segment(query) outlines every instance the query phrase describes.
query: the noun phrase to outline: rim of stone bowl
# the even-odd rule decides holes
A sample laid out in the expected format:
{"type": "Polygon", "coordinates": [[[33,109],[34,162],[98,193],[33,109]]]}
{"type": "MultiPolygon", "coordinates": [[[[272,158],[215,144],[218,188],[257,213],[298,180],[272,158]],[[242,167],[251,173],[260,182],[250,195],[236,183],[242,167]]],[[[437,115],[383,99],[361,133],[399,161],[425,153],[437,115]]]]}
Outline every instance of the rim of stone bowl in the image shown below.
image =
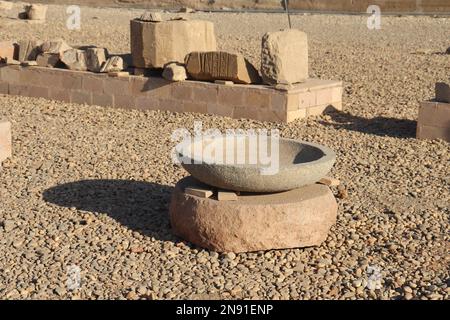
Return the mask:
{"type": "MultiPolygon", "coordinates": [[[[334,162],[336,158],[336,153],[330,148],[326,146],[315,143],[299,140],[287,138],[280,138],[280,140],[288,141],[309,146],[315,148],[319,150],[323,153],[323,156],[316,160],[300,163],[291,163],[286,165],[280,166],[279,170],[288,169],[294,167],[302,167],[323,162],[332,161],[334,162]]],[[[196,139],[184,141],[176,145],[175,149],[176,149],[178,159],[183,165],[182,158],[189,161],[188,165],[214,165],[220,167],[224,166],[231,167],[241,168],[245,167],[248,168],[252,167],[257,168],[261,167],[257,165],[239,164],[228,164],[209,162],[201,161],[195,157],[191,157],[191,155],[187,156],[182,152],[188,145],[192,145],[197,142],[202,140],[202,138],[198,138],[196,139]],[[200,162],[195,164],[195,161],[200,162]]],[[[244,135],[234,135],[234,137],[247,137],[244,135]]],[[[208,139],[216,139],[219,137],[211,137],[208,139]]],[[[220,136],[220,139],[224,139],[227,137],[220,136]]]]}

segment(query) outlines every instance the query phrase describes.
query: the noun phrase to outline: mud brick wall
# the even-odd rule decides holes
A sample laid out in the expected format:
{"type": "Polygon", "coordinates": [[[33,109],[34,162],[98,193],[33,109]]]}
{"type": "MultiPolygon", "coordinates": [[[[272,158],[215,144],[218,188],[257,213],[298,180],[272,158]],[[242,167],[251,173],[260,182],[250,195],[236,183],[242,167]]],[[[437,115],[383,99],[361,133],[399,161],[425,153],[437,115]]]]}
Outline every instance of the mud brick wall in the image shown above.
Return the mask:
{"type": "Polygon", "coordinates": [[[319,114],[328,109],[342,109],[342,82],[312,79],[287,91],[277,90],[269,86],[243,85],[224,85],[195,81],[171,82],[162,78],[137,76],[113,77],[104,74],[38,67],[31,66],[27,67],[8,65],[2,65],[0,69],[0,94],[18,95],[43,98],[73,103],[145,110],[163,110],[175,112],[193,112],[211,114],[236,118],[245,118],[273,122],[289,122],[296,119],[319,114]]]}
{"type": "Polygon", "coordinates": [[[417,138],[422,139],[442,139],[450,142],[450,103],[446,103],[431,101],[426,101],[421,103],[419,110],[419,117],[417,127],[417,138]]]}

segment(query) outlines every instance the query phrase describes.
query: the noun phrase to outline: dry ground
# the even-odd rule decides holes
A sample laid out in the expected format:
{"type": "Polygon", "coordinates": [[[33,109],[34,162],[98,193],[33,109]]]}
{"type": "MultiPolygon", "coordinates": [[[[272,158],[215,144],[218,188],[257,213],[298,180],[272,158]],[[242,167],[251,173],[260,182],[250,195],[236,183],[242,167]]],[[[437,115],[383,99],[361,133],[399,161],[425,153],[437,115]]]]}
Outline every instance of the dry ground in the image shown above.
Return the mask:
{"type": "MultiPolygon", "coordinates": [[[[434,82],[450,76],[450,56],[443,54],[450,43],[450,19],[426,17],[383,17],[382,30],[367,30],[366,18],[358,16],[298,15],[293,17],[293,25],[309,34],[311,77],[345,80],[344,107],[346,111],[283,125],[202,115],[128,111],[0,95],[0,117],[12,120],[14,157],[4,163],[0,177],[0,298],[151,298],[258,298],[281,299],[373,298],[394,299],[449,299],[448,243],[450,191],[449,144],[443,141],[419,141],[414,138],[419,101],[432,98],[434,82]],[[332,174],[343,182],[349,197],[339,200],[339,217],[326,242],[317,248],[221,255],[193,247],[171,236],[167,213],[171,187],[187,173],[170,162],[169,152],[173,145],[169,136],[175,128],[192,128],[194,120],[202,120],[205,128],[279,128],[284,137],[302,139],[328,145],[337,152],[338,158],[332,174]],[[72,265],[80,266],[82,282],[80,290],[70,291],[66,288],[67,268],[72,265]],[[372,291],[365,286],[371,275],[370,267],[378,268],[381,287],[372,291]]],[[[129,19],[139,15],[139,10],[82,8],[82,30],[69,32],[65,27],[65,6],[50,6],[48,23],[36,25],[13,19],[14,12],[0,19],[0,39],[36,38],[41,39],[63,38],[72,44],[94,44],[107,47],[113,52],[128,52],[129,19]]],[[[286,27],[286,16],[275,14],[219,14],[197,13],[190,17],[214,21],[220,48],[241,53],[258,65],[261,36],[266,32],[286,27]]]]}

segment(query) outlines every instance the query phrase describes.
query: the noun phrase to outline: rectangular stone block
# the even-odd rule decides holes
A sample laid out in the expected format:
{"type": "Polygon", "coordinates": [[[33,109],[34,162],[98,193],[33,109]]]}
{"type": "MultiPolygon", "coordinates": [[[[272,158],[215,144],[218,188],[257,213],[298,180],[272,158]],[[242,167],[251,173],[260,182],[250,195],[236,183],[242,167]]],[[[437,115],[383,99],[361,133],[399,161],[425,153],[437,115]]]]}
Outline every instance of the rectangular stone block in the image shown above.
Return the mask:
{"type": "Polygon", "coordinates": [[[291,29],[281,31],[271,32],[264,35],[262,41],[261,70],[264,82],[270,84],[291,84],[305,81],[308,77],[308,45],[307,34],[299,30],[291,29]]]}
{"type": "Polygon", "coordinates": [[[124,95],[128,95],[130,92],[130,79],[128,78],[116,78],[108,77],[103,80],[103,92],[107,94],[118,95],[116,94],[124,95]]]}
{"type": "Polygon", "coordinates": [[[11,123],[8,121],[4,120],[0,120],[0,166],[3,161],[12,156],[12,140],[11,127],[11,123]]]}
{"type": "Polygon", "coordinates": [[[71,101],[70,90],[66,89],[62,89],[57,87],[51,87],[49,90],[49,99],[59,101],[65,102],[69,102],[71,101]]]}
{"type": "Polygon", "coordinates": [[[193,101],[201,103],[202,102],[209,104],[216,104],[218,101],[218,86],[216,85],[208,84],[202,85],[204,84],[197,84],[197,85],[193,87],[193,101]]]}
{"type": "Polygon", "coordinates": [[[136,97],[135,102],[136,108],[140,110],[158,110],[159,108],[159,100],[145,95],[143,96],[136,97]]]}
{"type": "Polygon", "coordinates": [[[179,20],[156,22],[143,21],[136,19],[130,22],[131,52],[134,67],[143,68],[163,68],[166,63],[173,62],[184,63],[186,55],[192,52],[199,51],[216,51],[217,48],[214,30],[214,26],[212,22],[196,20],[179,20]]]}
{"type": "Polygon", "coordinates": [[[420,104],[419,111],[418,125],[424,125],[433,127],[450,128],[450,103],[446,103],[430,101],[425,101],[420,104]]]}
{"type": "Polygon", "coordinates": [[[204,114],[207,113],[207,103],[203,102],[192,101],[188,101],[183,103],[183,111],[186,112],[200,113],[204,114]]]}
{"type": "Polygon", "coordinates": [[[108,107],[106,106],[113,107],[114,105],[114,96],[109,94],[106,94],[94,92],[92,94],[92,104],[94,105],[103,106],[108,107]]]}
{"type": "Polygon", "coordinates": [[[450,103],[450,83],[438,82],[435,87],[436,99],[436,101],[441,102],[450,103]]]}
{"type": "Polygon", "coordinates": [[[9,84],[6,82],[4,82],[0,80],[0,94],[8,94],[9,92],[9,84]]]}
{"type": "Polygon", "coordinates": [[[14,84],[10,84],[9,87],[9,94],[14,95],[28,96],[29,89],[27,85],[14,84]]]}
{"type": "Polygon", "coordinates": [[[245,105],[245,95],[246,89],[240,86],[219,86],[218,89],[218,103],[221,105],[227,105],[233,107],[244,107],[245,105]]]}
{"type": "Polygon", "coordinates": [[[208,81],[221,80],[229,80],[238,83],[248,84],[253,83],[260,83],[261,81],[258,71],[252,64],[241,55],[237,54],[215,51],[209,52],[192,52],[186,56],[186,70],[192,79],[208,81]]]}
{"type": "Polygon", "coordinates": [[[233,117],[234,113],[234,107],[230,105],[222,105],[218,103],[209,103],[211,104],[207,104],[207,113],[209,114],[221,116],[226,117],[233,117]]]}
{"type": "Polygon", "coordinates": [[[292,111],[288,111],[287,113],[287,117],[286,122],[289,123],[294,121],[298,119],[301,119],[306,118],[307,115],[306,108],[301,108],[303,109],[300,109],[292,111]]]}
{"type": "Polygon", "coordinates": [[[12,59],[14,59],[15,47],[13,42],[9,41],[0,41],[0,62],[3,62],[12,59]]]}
{"type": "Polygon", "coordinates": [[[432,140],[437,139],[441,139],[450,142],[450,128],[448,127],[437,127],[418,124],[417,129],[417,138],[420,139],[432,140]]]}
{"type": "Polygon", "coordinates": [[[274,92],[266,90],[248,88],[246,93],[244,101],[245,105],[251,106],[258,109],[270,109],[272,96],[274,92]]]}
{"type": "Polygon", "coordinates": [[[118,108],[122,108],[129,109],[135,108],[136,104],[135,101],[135,97],[131,95],[127,94],[127,91],[123,91],[124,94],[114,94],[114,107],[118,108]]]}

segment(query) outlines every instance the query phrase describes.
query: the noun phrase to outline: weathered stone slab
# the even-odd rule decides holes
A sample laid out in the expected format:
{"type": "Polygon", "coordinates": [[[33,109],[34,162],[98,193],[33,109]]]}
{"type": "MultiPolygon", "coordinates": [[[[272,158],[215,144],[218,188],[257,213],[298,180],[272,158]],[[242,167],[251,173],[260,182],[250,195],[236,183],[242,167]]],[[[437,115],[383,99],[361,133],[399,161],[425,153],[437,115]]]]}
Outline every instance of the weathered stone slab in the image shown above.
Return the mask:
{"type": "Polygon", "coordinates": [[[431,140],[436,139],[442,139],[450,142],[450,103],[431,101],[425,101],[420,104],[418,121],[417,124],[417,139],[427,139],[431,140]]]}
{"type": "Polygon", "coordinates": [[[37,56],[41,53],[41,46],[42,42],[41,41],[29,40],[20,40],[18,43],[18,61],[31,61],[36,60],[37,56]]]}
{"type": "Polygon", "coordinates": [[[336,222],[337,212],[337,203],[331,191],[327,186],[315,184],[286,192],[264,195],[240,195],[237,201],[220,201],[210,198],[202,198],[183,193],[184,185],[195,185],[195,180],[189,177],[180,181],[176,186],[172,196],[169,212],[172,230],[176,235],[201,247],[220,252],[246,252],[290,248],[306,247],[319,245],[325,240],[332,225],[336,222]]]}
{"type": "Polygon", "coordinates": [[[187,74],[184,65],[177,63],[171,63],[167,65],[166,65],[162,74],[163,78],[170,81],[183,81],[187,79],[187,74]]]}
{"type": "Polygon", "coordinates": [[[436,101],[441,102],[450,103],[450,83],[441,82],[437,82],[435,87],[436,99],[436,101]]]}
{"type": "Polygon", "coordinates": [[[261,70],[263,81],[268,84],[274,85],[279,84],[291,84],[305,81],[308,77],[308,46],[306,33],[299,30],[291,29],[277,32],[270,32],[264,35],[262,41],[261,70]]]}
{"type": "Polygon", "coordinates": [[[214,30],[214,26],[212,22],[196,20],[189,21],[179,20],[173,21],[151,22],[147,22],[136,19],[130,21],[131,29],[131,49],[134,66],[140,68],[163,68],[167,63],[174,62],[183,63],[187,54],[196,51],[216,51],[216,40],[214,30]]]}
{"type": "Polygon", "coordinates": [[[187,55],[186,60],[186,68],[188,73],[193,79],[206,81],[223,80],[227,80],[243,84],[258,83],[262,82],[257,70],[252,64],[241,55],[224,52],[216,52],[193,52],[187,55]]]}
{"type": "Polygon", "coordinates": [[[71,70],[82,71],[86,71],[87,69],[86,58],[86,52],[82,50],[74,49],[70,49],[66,51],[61,55],[61,61],[71,70]]]}
{"type": "Polygon", "coordinates": [[[125,69],[126,67],[122,58],[118,56],[112,56],[105,62],[100,70],[101,73],[118,72],[119,72],[125,69]]]}
{"type": "Polygon", "coordinates": [[[11,127],[11,123],[8,121],[4,120],[0,120],[0,165],[1,167],[1,163],[12,155],[12,146],[11,127]]]}
{"type": "Polygon", "coordinates": [[[107,60],[107,50],[104,48],[89,48],[87,49],[86,50],[86,60],[87,70],[94,72],[100,72],[101,69],[106,62],[107,60]]]}

